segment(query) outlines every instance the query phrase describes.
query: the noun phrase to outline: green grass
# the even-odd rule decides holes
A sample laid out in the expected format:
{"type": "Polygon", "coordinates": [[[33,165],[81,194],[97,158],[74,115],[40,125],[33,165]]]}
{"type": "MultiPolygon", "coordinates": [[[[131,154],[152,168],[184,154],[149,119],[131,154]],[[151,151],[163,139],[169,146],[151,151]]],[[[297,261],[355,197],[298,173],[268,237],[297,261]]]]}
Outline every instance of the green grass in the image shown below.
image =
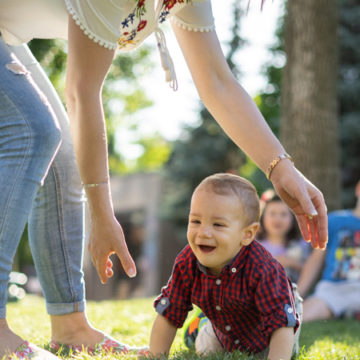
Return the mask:
{"type": "MultiPolygon", "coordinates": [[[[155,313],[152,307],[152,299],[138,299],[126,301],[87,302],[87,314],[91,323],[100,330],[130,345],[147,346],[152,323],[155,317],[155,313]]],[[[295,359],[300,360],[310,359],[315,360],[340,360],[360,359],[360,321],[352,320],[333,320],[329,321],[315,322],[303,325],[300,341],[302,349],[301,354],[295,359]]],[[[8,308],[8,320],[13,330],[26,339],[40,346],[46,346],[50,338],[50,323],[46,314],[44,302],[42,298],[27,295],[25,299],[17,303],[9,303],[8,308]]],[[[237,352],[230,354],[217,354],[201,358],[186,350],[182,343],[181,330],[179,330],[172,348],[172,357],[177,360],[189,359],[224,360],[245,360],[254,358],[237,352]]],[[[76,359],[136,359],[136,356],[108,356],[104,354],[91,357],[86,354],[76,355],[76,359]]]]}

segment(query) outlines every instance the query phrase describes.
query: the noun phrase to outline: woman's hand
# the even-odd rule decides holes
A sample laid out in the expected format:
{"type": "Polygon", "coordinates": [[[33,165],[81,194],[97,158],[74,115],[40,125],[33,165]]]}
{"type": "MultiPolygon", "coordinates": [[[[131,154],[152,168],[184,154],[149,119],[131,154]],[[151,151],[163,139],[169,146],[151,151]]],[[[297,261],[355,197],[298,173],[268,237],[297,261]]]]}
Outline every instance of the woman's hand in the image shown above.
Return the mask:
{"type": "Polygon", "coordinates": [[[115,253],[118,257],[125,271],[130,278],[136,276],[136,269],[135,264],[128,250],[122,228],[114,216],[112,218],[103,220],[97,219],[93,219],[92,223],[88,248],[91,256],[92,261],[98,273],[100,279],[103,284],[107,283],[107,279],[113,276],[112,262],[109,257],[110,255],[115,253]]]}
{"type": "Polygon", "coordinates": [[[296,216],[299,226],[305,240],[311,243],[313,248],[325,249],[328,239],[327,214],[327,210],[322,193],[307,179],[291,164],[290,160],[285,159],[279,162],[272,172],[270,178],[276,191],[283,201],[286,203],[296,216]]]}

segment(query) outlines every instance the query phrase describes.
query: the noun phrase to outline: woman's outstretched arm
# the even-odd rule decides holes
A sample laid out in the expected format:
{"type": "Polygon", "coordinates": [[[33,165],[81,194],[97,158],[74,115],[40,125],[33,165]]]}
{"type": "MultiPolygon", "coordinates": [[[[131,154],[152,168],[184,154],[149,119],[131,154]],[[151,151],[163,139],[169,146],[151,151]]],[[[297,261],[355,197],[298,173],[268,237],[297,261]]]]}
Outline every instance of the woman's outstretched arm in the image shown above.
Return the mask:
{"type": "MultiPolygon", "coordinates": [[[[233,76],[227,64],[215,31],[205,32],[195,32],[182,29],[173,23],[173,29],[180,45],[203,103],[232,140],[265,172],[273,160],[280,155],[285,153],[285,149],[273,134],[254,102],[233,76]]],[[[298,171],[287,158],[280,161],[271,173],[271,180],[277,192],[295,214],[304,238],[312,242],[312,247],[325,249],[327,241],[327,217],[325,203],[321,192],[298,171]],[[307,215],[318,215],[309,220],[307,215]]]]}
{"type": "Polygon", "coordinates": [[[135,265],[128,251],[121,226],[115,218],[113,208],[110,191],[107,146],[105,123],[101,95],[103,82],[113,59],[114,52],[98,45],[86,36],[70,16],[69,21],[68,59],[66,81],[66,95],[72,135],[75,151],[81,178],[84,184],[99,184],[101,185],[86,188],[85,185],[91,216],[91,231],[89,241],[89,248],[92,260],[102,282],[106,283],[108,277],[112,276],[112,263],[108,256],[115,252],[120,260],[124,269],[129,276],[135,276],[136,272],[135,265]]]}

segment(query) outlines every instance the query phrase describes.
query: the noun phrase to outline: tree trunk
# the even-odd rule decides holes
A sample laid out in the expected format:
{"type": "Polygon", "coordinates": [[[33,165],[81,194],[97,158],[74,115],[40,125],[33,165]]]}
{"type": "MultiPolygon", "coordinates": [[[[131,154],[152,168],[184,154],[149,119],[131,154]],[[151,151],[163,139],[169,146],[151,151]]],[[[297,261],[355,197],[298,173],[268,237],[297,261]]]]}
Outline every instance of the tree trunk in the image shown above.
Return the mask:
{"type": "Polygon", "coordinates": [[[287,57],[287,63],[284,70],[282,89],[282,111],[280,135],[282,142],[289,153],[293,156],[296,166],[323,192],[329,211],[340,207],[340,192],[339,139],[337,105],[337,65],[338,61],[337,12],[336,0],[287,0],[287,7],[285,38],[285,50],[287,57]]]}

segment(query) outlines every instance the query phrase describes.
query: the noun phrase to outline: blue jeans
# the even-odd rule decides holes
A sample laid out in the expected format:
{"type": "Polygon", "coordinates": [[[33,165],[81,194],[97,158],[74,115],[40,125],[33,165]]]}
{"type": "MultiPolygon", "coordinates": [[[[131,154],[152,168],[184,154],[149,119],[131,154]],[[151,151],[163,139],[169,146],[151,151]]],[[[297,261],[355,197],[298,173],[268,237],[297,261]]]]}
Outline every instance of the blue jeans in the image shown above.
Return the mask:
{"type": "Polygon", "coordinates": [[[42,69],[26,46],[9,47],[0,39],[0,210],[0,318],[6,317],[7,284],[15,253],[26,224],[28,221],[29,241],[36,269],[45,298],[48,314],[60,315],[84,310],[85,304],[82,265],[83,241],[83,205],[81,184],[73,149],[67,115],[54,89],[42,69]]]}

